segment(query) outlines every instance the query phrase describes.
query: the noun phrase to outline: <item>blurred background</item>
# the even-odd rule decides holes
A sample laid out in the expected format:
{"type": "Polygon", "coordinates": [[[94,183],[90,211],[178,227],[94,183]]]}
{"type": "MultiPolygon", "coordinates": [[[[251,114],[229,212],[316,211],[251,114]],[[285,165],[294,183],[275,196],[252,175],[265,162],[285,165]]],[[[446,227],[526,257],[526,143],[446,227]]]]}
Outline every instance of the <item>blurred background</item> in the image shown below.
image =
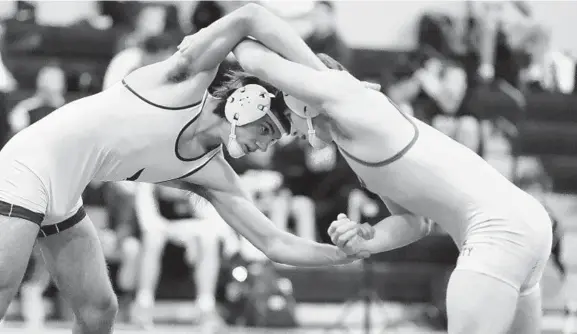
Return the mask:
{"type": "MultiPolygon", "coordinates": [[[[573,333],[571,318],[577,310],[574,276],[577,204],[577,67],[577,1],[258,1],[292,24],[315,52],[327,53],[345,65],[357,78],[374,82],[403,110],[423,120],[478,153],[510,179],[542,201],[554,220],[555,240],[551,260],[543,282],[546,333],[573,333]]],[[[84,195],[90,216],[101,231],[101,238],[121,307],[118,321],[130,328],[148,328],[153,324],[179,324],[193,328],[207,324],[269,328],[264,332],[328,328],[338,332],[348,327],[368,332],[443,332],[446,325],[444,299],[446,284],[458,254],[452,240],[440,229],[413,245],[375,256],[369,261],[334,268],[298,269],[269,263],[262,254],[226,226],[208,204],[167,188],[123,183],[92,184],[84,195]]],[[[200,30],[248,1],[4,1],[0,2],[0,143],[69,101],[100,92],[136,68],[162,60],[174,52],[182,37],[200,30]]],[[[334,147],[313,151],[306,143],[286,138],[269,151],[230,161],[258,205],[277,225],[305,238],[330,243],[326,230],[338,213],[345,212],[353,220],[375,223],[390,213],[374,195],[364,190],[334,147]]],[[[44,269],[40,255],[34,253],[23,285],[7,316],[8,323],[34,328],[68,321],[72,316],[44,269]]],[[[222,65],[219,77],[234,65],[233,61],[222,65]]]]}

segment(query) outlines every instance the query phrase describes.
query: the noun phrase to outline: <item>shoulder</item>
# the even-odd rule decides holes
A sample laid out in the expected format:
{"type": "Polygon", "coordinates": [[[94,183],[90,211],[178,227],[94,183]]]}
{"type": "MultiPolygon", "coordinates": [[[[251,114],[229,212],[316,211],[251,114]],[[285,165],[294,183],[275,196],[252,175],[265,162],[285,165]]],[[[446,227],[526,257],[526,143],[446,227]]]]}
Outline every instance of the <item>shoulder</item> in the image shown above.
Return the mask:
{"type": "Polygon", "coordinates": [[[363,82],[359,80],[349,73],[345,71],[331,70],[321,71],[320,76],[326,88],[330,90],[330,94],[331,98],[326,100],[326,104],[322,108],[329,109],[353,103],[356,99],[366,97],[370,91],[364,86],[363,82]]]}

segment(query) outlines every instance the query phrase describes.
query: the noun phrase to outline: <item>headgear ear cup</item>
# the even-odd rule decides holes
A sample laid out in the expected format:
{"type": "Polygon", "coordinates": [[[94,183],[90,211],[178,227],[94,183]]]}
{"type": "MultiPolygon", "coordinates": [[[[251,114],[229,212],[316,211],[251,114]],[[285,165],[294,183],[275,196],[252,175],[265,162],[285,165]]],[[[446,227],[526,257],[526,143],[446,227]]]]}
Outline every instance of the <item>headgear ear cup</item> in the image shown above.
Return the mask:
{"type": "Polygon", "coordinates": [[[283,92],[284,101],[288,108],[300,117],[306,119],[308,131],[308,135],[307,138],[311,146],[316,149],[321,149],[329,145],[316,136],[316,132],[312,123],[312,119],[320,114],[318,110],[309,106],[303,102],[283,92]]]}
{"type": "Polygon", "coordinates": [[[270,108],[271,104],[271,100],[274,96],[263,87],[256,84],[249,84],[234,91],[228,99],[225,108],[225,117],[231,124],[231,131],[229,135],[229,140],[227,144],[227,149],[232,158],[237,158],[241,157],[245,154],[241,146],[236,140],[236,126],[242,126],[254,122],[267,115],[271,118],[275,125],[283,135],[287,133],[289,129],[286,129],[275,114],[271,112],[270,108]]]}

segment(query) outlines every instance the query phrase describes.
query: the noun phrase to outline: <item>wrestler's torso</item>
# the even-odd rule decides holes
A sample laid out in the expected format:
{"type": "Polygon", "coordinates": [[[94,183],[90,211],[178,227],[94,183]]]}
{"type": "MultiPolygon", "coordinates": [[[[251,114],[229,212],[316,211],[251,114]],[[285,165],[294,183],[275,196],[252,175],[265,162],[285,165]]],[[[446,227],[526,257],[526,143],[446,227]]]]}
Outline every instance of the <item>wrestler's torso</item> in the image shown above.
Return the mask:
{"type": "Polygon", "coordinates": [[[195,101],[187,105],[168,107],[157,104],[139,93],[133,86],[138,86],[137,77],[128,76],[125,84],[119,83],[101,93],[69,103],[15,136],[0,153],[0,160],[7,159],[18,160],[38,176],[52,197],[61,196],[78,198],[88,183],[93,180],[106,181],[130,180],[156,183],[189,176],[199,171],[221,152],[221,148],[206,149],[191,137],[205,101],[211,98],[206,91],[214,76],[209,74],[197,81],[198,85],[191,90],[188,96],[195,101]]]}
{"type": "MultiPolygon", "coordinates": [[[[367,189],[383,198],[402,206],[415,214],[430,218],[446,230],[458,244],[465,239],[468,232],[480,223],[496,219],[515,218],[522,205],[533,204],[534,199],[511,183],[501,174],[475,153],[431,127],[408,115],[403,114],[383,95],[377,92],[370,92],[364,97],[354,99],[355,107],[349,106],[341,107],[349,109],[348,116],[354,110],[354,121],[346,121],[336,118],[338,123],[352,134],[349,139],[336,137],[336,142],[346,160],[367,189]]],[[[348,115],[346,111],[338,111],[334,114],[348,115]]]]}

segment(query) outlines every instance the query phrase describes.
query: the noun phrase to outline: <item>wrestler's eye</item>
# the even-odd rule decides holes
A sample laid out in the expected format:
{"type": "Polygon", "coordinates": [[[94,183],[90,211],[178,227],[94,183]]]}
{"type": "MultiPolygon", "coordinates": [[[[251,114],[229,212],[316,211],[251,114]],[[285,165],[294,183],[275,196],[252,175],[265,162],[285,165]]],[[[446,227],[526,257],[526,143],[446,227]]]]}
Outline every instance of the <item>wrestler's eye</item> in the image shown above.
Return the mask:
{"type": "Polygon", "coordinates": [[[260,135],[266,136],[270,134],[271,132],[270,127],[266,125],[264,125],[264,124],[260,126],[260,135]]]}

